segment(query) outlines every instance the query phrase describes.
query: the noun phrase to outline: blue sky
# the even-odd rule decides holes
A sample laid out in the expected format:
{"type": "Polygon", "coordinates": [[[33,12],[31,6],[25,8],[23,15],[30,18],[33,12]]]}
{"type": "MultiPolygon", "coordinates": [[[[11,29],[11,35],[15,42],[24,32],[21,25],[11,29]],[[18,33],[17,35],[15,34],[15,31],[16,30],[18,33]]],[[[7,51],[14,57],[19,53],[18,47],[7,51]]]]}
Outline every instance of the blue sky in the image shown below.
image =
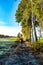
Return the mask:
{"type": "Polygon", "coordinates": [[[21,26],[20,25],[18,26],[18,23],[15,22],[17,20],[15,19],[15,14],[18,7],[18,5],[20,3],[20,0],[0,0],[0,29],[1,29],[1,31],[0,34],[10,35],[10,34],[15,36],[15,32],[17,36],[18,32],[20,32],[21,31],[21,26]],[[11,33],[14,32],[14,34],[11,33]],[[12,28],[13,28],[13,31],[12,28]],[[6,32],[6,31],[8,31],[6,32]],[[5,31],[5,32],[4,31],[5,31]],[[12,31],[12,32],[11,31],[12,31]],[[16,32],[15,31],[16,31],[16,32]],[[6,32],[6,33],[5,32],[6,32]],[[8,33],[7,33],[8,32],[8,33]],[[9,34],[8,34],[9,33],[9,34]]]}

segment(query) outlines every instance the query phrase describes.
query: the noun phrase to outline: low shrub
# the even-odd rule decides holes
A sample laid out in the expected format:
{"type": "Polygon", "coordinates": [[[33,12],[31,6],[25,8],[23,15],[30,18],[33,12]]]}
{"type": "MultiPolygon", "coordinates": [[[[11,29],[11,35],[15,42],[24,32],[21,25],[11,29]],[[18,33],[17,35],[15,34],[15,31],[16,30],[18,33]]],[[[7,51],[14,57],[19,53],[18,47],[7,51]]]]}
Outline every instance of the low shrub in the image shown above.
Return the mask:
{"type": "Polygon", "coordinates": [[[42,51],[43,49],[43,43],[38,42],[34,42],[32,45],[32,46],[35,52],[36,51],[42,51]]]}

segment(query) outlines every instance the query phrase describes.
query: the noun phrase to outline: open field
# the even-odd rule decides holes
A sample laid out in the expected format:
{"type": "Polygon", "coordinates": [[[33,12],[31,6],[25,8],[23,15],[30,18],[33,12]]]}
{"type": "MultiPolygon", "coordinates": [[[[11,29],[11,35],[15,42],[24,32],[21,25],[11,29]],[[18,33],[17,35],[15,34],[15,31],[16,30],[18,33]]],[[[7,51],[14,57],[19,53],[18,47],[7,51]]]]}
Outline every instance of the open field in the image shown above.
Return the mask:
{"type": "Polygon", "coordinates": [[[6,38],[0,38],[0,41],[5,41],[12,42],[16,41],[16,38],[14,37],[10,37],[6,38]]]}

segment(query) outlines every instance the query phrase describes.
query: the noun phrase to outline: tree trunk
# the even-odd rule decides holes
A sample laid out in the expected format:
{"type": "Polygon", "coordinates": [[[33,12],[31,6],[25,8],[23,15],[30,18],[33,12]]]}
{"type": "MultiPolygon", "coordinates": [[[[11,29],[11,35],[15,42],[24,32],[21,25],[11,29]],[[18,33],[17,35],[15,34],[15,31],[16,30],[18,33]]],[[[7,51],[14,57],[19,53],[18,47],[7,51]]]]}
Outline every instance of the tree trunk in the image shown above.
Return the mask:
{"type": "Polygon", "coordinates": [[[37,43],[38,41],[38,40],[36,32],[35,25],[34,27],[35,39],[37,43]]]}

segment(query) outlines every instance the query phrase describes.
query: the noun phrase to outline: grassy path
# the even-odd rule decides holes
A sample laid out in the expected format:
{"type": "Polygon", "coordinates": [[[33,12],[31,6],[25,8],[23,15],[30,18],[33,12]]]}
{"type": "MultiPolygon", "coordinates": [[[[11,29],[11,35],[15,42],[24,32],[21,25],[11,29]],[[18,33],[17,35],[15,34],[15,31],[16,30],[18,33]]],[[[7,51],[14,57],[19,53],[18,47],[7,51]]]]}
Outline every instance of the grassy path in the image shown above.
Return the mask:
{"type": "Polygon", "coordinates": [[[37,61],[34,56],[33,52],[30,46],[26,47],[28,46],[21,44],[23,45],[18,45],[14,51],[14,47],[11,52],[10,50],[9,53],[10,53],[9,55],[8,53],[4,55],[3,54],[4,58],[0,60],[0,65],[39,65],[37,62],[37,61]]]}

